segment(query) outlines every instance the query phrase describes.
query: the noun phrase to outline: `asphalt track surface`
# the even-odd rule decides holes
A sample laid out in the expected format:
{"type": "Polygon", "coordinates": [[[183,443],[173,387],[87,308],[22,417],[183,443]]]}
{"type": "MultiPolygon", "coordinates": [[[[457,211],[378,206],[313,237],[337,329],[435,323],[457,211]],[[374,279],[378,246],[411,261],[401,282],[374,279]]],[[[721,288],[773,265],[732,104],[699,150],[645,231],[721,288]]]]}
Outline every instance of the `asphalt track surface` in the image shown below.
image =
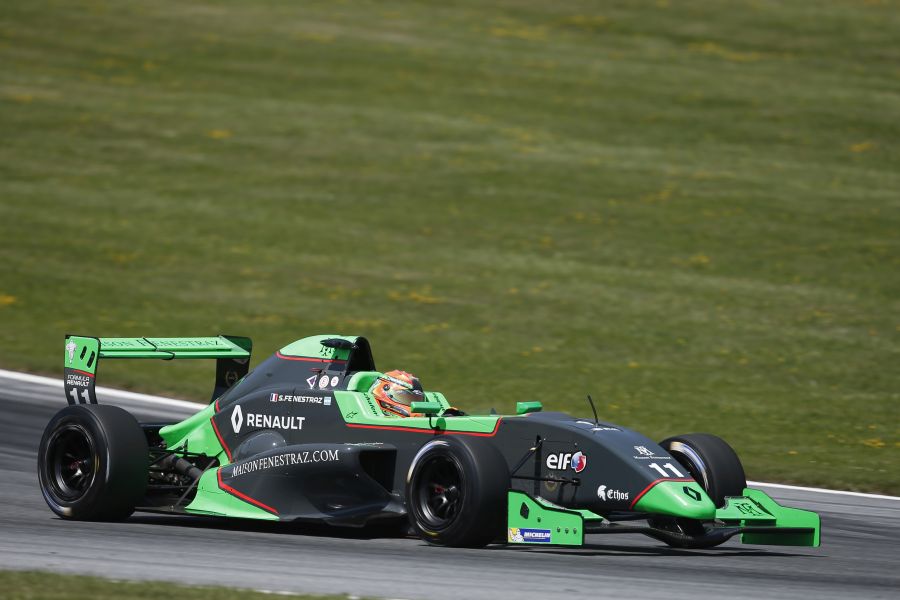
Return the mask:
{"type": "MultiPolygon", "coordinates": [[[[494,546],[478,550],[429,547],[419,540],[400,537],[377,537],[363,531],[291,527],[197,518],[136,515],[122,523],[71,522],[58,519],[45,505],[36,480],[36,452],[43,427],[55,411],[65,405],[61,387],[34,381],[18,381],[0,377],[0,569],[89,574],[122,580],[157,580],[269,590],[404,598],[457,599],[515,598],[521,600],[552,597],[697,599],[702,598],[900,598],[900,499],[845,495],[793,489],[772,488],[765,490],[785,504],[818,511],[823,519],[823,545],[819,549],[741,545],[735,538],[715,550],[673,550],[645,536],[588,536],[588,545],[575,549],[494,546]]],[[[158,404],[101,390],[99,402],[122,405],[144,420],[176,420],[190,413],[183,403],[158,404]]]]}

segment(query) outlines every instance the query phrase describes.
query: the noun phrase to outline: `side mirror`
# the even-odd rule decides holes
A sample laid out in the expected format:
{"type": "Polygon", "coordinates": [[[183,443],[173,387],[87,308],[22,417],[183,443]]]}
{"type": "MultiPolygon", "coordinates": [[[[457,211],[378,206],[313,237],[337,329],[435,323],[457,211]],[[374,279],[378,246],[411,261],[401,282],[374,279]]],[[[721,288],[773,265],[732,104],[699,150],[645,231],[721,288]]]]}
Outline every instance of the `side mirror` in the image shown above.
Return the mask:
{"type": "Polygon", "coordinates": [[[534,412],[538,412],[542,411],[542,403],[539,401],[531,401],[527,402],[517,402],[516,407],[516,414],[521,415],[534,412]]]}
{"type": "Polygon", "coordinates": [[[425,401],[421,402],[411,402],[410,409],[411,413],[421,413],[427,416],[434,416],[438,414],[442,411],[443,407],[440,402],[432,401],[425,401]]]}

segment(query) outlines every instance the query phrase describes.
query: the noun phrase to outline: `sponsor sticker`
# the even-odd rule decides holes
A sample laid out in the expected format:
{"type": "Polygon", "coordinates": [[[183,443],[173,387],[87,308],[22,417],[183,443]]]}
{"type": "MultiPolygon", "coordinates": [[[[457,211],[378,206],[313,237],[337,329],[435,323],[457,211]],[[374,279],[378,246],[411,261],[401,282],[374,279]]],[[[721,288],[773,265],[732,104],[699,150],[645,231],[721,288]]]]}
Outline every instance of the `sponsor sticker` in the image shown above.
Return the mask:
{"type": "Polygon", "coordinates": [[[577,473],[581,472],[585,469],[587,462],[587,457],[580,451],[575,453],[572,457],[571,462],[571,466],[573,470],[577,473]]]}
{"type": "Polygon", "coordinates": [[[339,382],[339,377],[337,376],[333,376],[330,381],[330,386],[333,387],[337,386],[339,382]]]}
{"type": "Polygon", "coordinates": [[[310,389],[314,389],[315,387],[317,376],[314,375],[306,379],[306,381],[308,384],[310,389]]]}
{"type": "Polygon", "coordinates": [[[66,384],[71,386],[78,387],[89,387],[90,383],[90,376],[78,373],[74,373],[70,372],[66,374],[66,384]]]}
{"type": "Polygon", "coordinates": [[[768,511],[763,512],[758,505],[755,506],[749,502],[739,502],[734,505],[736,509],[743,514],[750,516],[762,517],[767,515],[772,516],[768,511]]]}
{"type": "Polygon", "coordinates": [[[599,425],[591,421],[579,420],[575,422],[579,423],[578,424],[591,426],[591,431],[597,432],[598,431],[621,431],[618,428],[605,425],[599,425]]]}
{"type": "Polygon", "coordinates": [[[68,364],[72,363],[74,359],[74,352],[76,348],[76,344],[72,341],[68,341],[65,345],[65,349],[68,355],[68,364]]]}
{"type": "Polygon", "coordinates": [[[319,380],[318,385],[319,389],[324,389],[328,387],[329,383],[329,378],[327,375],[323,375],[319,380]]]}
{"type": "Polygon", "coordinates": [[[617,489],[608,489],[606,485],[600,485],[597,490],[597,495],[600,500],[605,502],[608,501],[621,501],[630,499],[630,494],[617,489]]]}
{"type": "Polygon", "coordinates": [[[665,456],[655,455],[653,450],[648,448],[644,446],[634,446],[634,450],[638,453],[632,457],[635,459],[641,460],[658,459],[666,459],[670,460],[672,458],[669,456],[665,456]]]}
{"type": "Polygon", "coordinates": [[[701,494],[697,491],[688,486],[683,486],[683,493],[696,502],[701,500],[701,494]]]}
{"type": "Polygon", "coordinates": [[[508,542],[513,543],[551,543],[551,531],[547,529],[515,528],[508,528],[508,542]]]}
{"type": "Polygon", "coordinates": [[[308,404],[317,404],[327,406],[331,404],[331,397],[312,396],[271,393],[269,396],[270,402],[276,403],[279,402],[284,402],[308,404]]]}
{"type": "Polygon", "coordinates": [[[312,463],[335,462],[340,461],[340,452],[337,448],[309,451],[291,452],[272,456],[253,459],[234,464],[231,469],[230,477],[238,477],[250,473],[276,468],[312,463]]]}
{"type": "Polygon", "coordinates": [[[243,413],[240,405],[236,405],[232,412],[231,418],[230,418],[233,430],[235,434],[239,433],[243,423],[243,413]]]}
{"type": "Polygon", "coordinates": [[[274,415],[255,413],[248,413],[244,415],[240,405],[236,405],[231,416],[231,423],[235,434],[239,434],[244,424],[248,427],[260,429],[301,430],[306,417],[274,415]]]}
{"type": "Polygon", "coordinates": [[[579,451],[574,453],[557,453],[548,455],[545,463],[547,468],[551,470],[565,470],[570,468],[577,473],[581,472],[586,468],[587,462],[587,456],[579,451]]]}
{"type": "MultiPolygon", "coordinates": [[[[559,482],[555,481],[545,481],[544,486],[547,491],[551,493],[556,491],[559,486],[559,482]]],[[[557,478],[558,476],[556,472],[550,471],[547,476],[551,478],[557,478]]]]}

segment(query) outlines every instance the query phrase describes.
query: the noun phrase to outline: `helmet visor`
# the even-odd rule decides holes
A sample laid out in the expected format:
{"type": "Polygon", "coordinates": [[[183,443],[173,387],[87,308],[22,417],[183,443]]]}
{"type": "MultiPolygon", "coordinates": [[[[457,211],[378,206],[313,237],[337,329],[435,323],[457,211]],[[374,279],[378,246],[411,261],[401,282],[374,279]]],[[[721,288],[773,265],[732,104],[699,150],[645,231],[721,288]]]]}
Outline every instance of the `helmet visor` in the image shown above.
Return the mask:
{"type": "Polygon", "coordinates": [[[395,403],[405,406],[410,406],[412,402],[421,402],[425,399],[422,391],[418,390],[395,387],[390,388],[385,393],[388,398],[395,403]]]}

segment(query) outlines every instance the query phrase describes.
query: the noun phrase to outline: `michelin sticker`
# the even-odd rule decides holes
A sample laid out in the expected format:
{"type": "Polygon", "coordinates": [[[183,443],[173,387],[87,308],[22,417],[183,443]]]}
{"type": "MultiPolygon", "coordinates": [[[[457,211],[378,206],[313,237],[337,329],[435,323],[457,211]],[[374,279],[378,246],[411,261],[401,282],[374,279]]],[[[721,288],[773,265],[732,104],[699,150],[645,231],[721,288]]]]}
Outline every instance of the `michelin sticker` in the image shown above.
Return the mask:
{"type": "Polygon", "coordinates": [[[551,543],[551,531],[547,529],[515,528],[508,528],[508,543],[551,543]]]}

